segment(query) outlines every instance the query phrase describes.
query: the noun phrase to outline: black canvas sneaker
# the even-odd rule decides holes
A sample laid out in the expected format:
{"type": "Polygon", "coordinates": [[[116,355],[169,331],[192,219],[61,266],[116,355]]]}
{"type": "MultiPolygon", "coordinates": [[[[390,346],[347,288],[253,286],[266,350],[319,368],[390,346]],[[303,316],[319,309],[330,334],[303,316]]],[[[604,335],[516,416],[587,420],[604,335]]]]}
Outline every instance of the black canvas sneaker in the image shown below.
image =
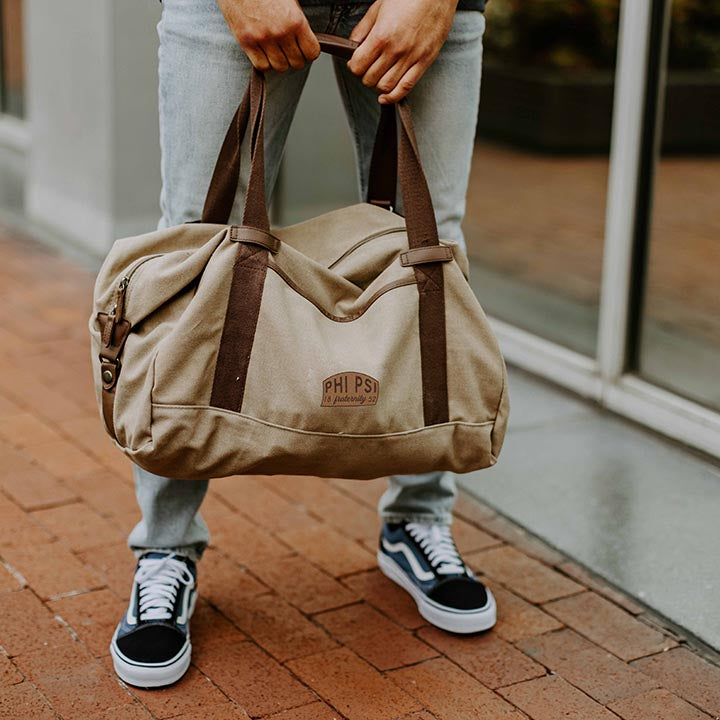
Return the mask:
{"type": "Polygon", "coordinates": [[[448,526],[407,522],[398,524],[385,523],[381,531],[380,546],[377,556],[380,569],[390,579],[407,591],[414,599],[421,615],[432,624],[444,630],[459,633],[473,633],[491,628],[496,623],[496,603],[491,591],[483,585],[461,559],[448,526]]]}
{"type": "Polygon", "coordinates": [[[140,687],[158,687],[174,683],[182,677],[189,667],[191,656],[189,625],[197,596],[196,570],[195,563],[185,557],[173,553],[151,552],[140,557],[135,573],[131,597],[127,611],[117,628],[111,642],[110,649],[116,674],[126,683],[140,687]]]}

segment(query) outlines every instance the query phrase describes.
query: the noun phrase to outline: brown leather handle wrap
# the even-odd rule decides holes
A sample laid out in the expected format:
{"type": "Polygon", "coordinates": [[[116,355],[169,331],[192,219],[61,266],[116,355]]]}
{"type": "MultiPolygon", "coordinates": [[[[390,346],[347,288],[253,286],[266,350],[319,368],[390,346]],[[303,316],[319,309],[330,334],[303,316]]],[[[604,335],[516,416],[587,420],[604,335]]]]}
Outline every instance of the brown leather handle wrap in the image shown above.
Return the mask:
{"type": "Polygon", "coordinates": [[[348,60],[349,60],[357,47],[358,43],[348,39],[337,36],[324,33],[315,33],[323,52],[348,60]]]}

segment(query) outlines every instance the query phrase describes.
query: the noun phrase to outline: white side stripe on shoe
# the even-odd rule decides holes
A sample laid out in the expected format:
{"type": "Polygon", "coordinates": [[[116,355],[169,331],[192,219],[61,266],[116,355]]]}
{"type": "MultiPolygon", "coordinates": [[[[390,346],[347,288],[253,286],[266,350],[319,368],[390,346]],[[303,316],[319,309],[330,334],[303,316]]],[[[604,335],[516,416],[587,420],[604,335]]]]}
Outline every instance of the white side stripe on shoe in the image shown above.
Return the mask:
{"type": "Polygon", "coordinates": [[[402,542],[392,543],[383,538],[383,547],[389,552],[400,552],[404,555],[416,577],[421,581],[428,581],[434,579],[435,575],[432,571],[423,570],[419,564],[417,558],[406,544],[402,542]]]}
{"type": "Polygon", "coordinates": [[[189,611],[190,599],[192,595],[192,588],[187,586],[184,590],[184,594],[182,610],[178,616],[176,622],[179,624],[186,624],[188,620],[189,611]]]}
{"type": "Polygon", "coordinates": [[[134,608],[136,603],[137,585],[134,581],[132,590],[127,612],[126,620],[129,625],[137,625],[137,617],[134,612],[134,608]]]}

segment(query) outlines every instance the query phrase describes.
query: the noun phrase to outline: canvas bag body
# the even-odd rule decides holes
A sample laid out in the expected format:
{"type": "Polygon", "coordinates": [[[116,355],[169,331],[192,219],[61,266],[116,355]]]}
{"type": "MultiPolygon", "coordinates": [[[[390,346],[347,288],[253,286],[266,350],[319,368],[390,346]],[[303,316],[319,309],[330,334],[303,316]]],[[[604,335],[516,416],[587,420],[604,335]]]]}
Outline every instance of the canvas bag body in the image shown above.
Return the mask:
{"type": "MultiPolygon", "coordinates": [[[[269,231],[262,184],[262,125],[265,88],[256,74],[227,135],[201,221],[115,242],[97,277],[90,328],[97,399],[109,434],[132,461],[158,475],[193,479],[242,474],[297,474],[364,479],[385,475],[443,470],[467,471],[493,465],[502,445],[509,409],[505,366],[490,326],[468,283],[466,257],[453,242],[438,242],[426,185],[420,169],[406,107],[400,115],[400,177],[406,218],[370,203],[358,203],[299,224],[269,231]],[[239,143],[246,130],[253,132],[252,163],[242,226],[226,226],[239,168],[239,143]]],[[[370,190],[394,193],[394,171],[382,173],[388,150],[380,147],[372,161],[376,177],[386,176],[370,190]]],[[[386,122],[385,137],[395,133],[394,122],[386,122]]]]}

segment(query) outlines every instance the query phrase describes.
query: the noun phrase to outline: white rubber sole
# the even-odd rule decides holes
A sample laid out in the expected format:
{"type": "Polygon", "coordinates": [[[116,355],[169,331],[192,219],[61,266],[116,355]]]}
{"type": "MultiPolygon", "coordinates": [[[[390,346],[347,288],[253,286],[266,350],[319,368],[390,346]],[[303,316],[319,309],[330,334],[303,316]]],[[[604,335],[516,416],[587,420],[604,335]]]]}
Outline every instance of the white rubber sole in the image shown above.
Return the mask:
{"type": "Polygon", "coordinates": [[[384,575],[408,592],[415,601],[420,615],[433,625],[447,631],[464,634],[479,632],[492,628],[496,622],[496,601],[490,590],[487,589],[488,602],[482,609],[464,610],[458,610],[445,607],[428,598],[406,575],[400,566],[383,552],[378,551],[377,556],[378,564],[384,575]]]}
{"type": "Polygon", "coordinates": [[[142,688],[154,688],[170,685],[181,679],[188,669],[191,661],[191,645],[189,640],[175,657],[163,664],[138,664],[125,657],[117,648],[113,637],[110,650],[116,674],[127,684],[142,688]]]}
{"type": "MultiPolygon", "coordinates": [[[[115,671],[119,678],[129,685],[142,688],[155,688],[170,685],[180,680],[187,671],[190,665],[192,648],[189,636],[185,644],[175,657],[163,663],[152,664],[146,663],[138,663],[124,656],[116,645],[117,628],[110,644],[110,651],[115,671]]],[[[197,597],[197,592],[192,600],[189,616],[193,614],[197,597]]]]}

